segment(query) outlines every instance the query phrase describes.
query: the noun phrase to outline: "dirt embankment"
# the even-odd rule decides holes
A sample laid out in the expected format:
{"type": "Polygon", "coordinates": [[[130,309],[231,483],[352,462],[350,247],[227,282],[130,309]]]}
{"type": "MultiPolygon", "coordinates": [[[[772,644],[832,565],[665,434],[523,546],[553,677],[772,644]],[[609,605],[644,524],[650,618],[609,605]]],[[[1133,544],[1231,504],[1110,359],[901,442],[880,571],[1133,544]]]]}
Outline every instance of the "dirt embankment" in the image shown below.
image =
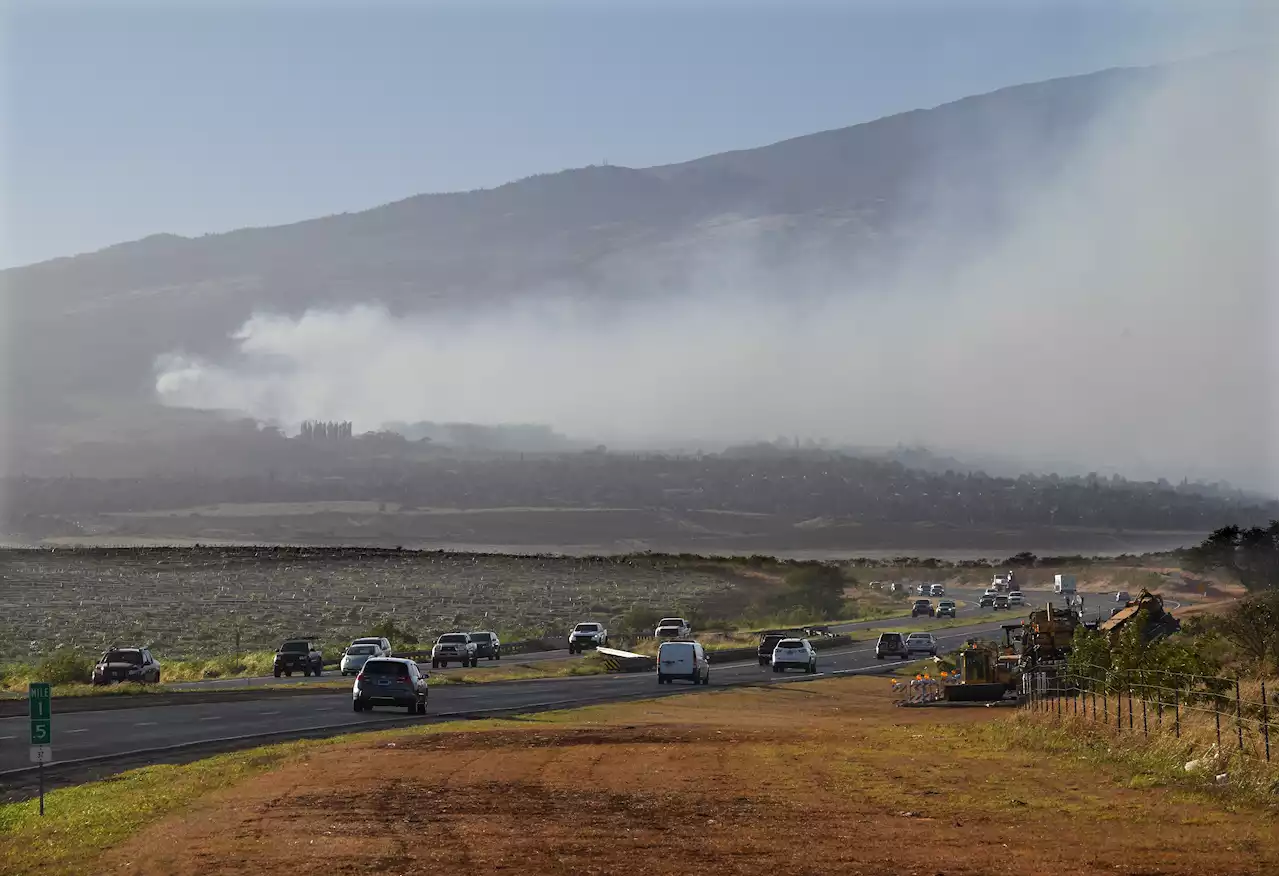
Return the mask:
{"type": "Polygon", "coordinates": [[[1126,778],[991,744],[993,710],[934,711],[895,709],[885,679],[842,679],[701,694],[490,724],[439,728],[333,746],[200,801],[185,813],[160,821],[107,855],[93,872],[120,874],[398,873],[589,874],[860,874],[1216,874],[1274,873],[1278,865],[1274,813],[1229,812],[1208,801],[1158,788],[1130,789],[1126,778]]]}

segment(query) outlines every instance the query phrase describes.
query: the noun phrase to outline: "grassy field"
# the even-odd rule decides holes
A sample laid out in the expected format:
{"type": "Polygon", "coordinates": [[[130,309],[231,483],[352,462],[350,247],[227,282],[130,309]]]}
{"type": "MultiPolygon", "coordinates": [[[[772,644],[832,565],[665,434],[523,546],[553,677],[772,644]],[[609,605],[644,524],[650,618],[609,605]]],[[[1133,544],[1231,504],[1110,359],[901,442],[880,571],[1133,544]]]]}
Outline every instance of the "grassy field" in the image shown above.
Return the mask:
{"type": "Polygon", "coordinates": [[[431,725],[333,740],[278,745],[179,766],[153,766],[104,782],[53,791],[43,820],[29,803],[0,806],[0,871],[9,874],[162,874],[168,876],[294,872],[324,874],[429,873],[464,862],[467,871],[529,875],[572,873],[631,874],[641,860],[645,874],[874,873],[1018,874],[1051,873],[1205,875],[1271,873],[1278,867],[1274,808],[1213,793],[1168,787],[1122,762],[1088,762],[1025,748],[1010,718],[985,708],[939,711],[894,708],[884,679],[851,678],[711,692],[503,720],[431,725]],[[1063,842],[1063,818],[1069,819],[1075,841],[1063,842]]]}

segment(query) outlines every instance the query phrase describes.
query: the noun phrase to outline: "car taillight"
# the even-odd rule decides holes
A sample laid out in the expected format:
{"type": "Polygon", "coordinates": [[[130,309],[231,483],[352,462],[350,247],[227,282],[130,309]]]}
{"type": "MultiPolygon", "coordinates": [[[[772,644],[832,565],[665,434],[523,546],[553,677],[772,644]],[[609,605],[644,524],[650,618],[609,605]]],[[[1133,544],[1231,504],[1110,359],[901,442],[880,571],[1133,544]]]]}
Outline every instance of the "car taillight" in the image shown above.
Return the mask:
{"type": "Polygon", "coordinates": [[[356,675],[356,682],[364,680],[365,676],[364,672],[362,671],[356,675]]]}

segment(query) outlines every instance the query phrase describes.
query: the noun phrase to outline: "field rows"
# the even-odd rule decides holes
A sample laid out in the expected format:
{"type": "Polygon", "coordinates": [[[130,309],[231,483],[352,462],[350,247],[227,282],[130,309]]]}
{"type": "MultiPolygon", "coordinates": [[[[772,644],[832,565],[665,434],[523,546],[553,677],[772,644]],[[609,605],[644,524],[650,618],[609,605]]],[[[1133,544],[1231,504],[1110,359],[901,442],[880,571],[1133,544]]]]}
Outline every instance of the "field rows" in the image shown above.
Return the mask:
{"type": "Polygon", "coordinates": [[[421,638],[453,628],[490,628],[509,633],[562,629],[586,617],[607,621],[637,604],[673,611],[733,588],[728,575],[690,569],[659,559],[612,560],[347,550],[205,549],[197,550],[14,551],[0,554],[0,658],[26,657],[65,646],[92,652],[112,643],[143,643],[170,658],[234,651],[238,629],[241,650],[274,648],[282,637],[302,634],[334,642],[360,634],[386,616],[421,638]]]}

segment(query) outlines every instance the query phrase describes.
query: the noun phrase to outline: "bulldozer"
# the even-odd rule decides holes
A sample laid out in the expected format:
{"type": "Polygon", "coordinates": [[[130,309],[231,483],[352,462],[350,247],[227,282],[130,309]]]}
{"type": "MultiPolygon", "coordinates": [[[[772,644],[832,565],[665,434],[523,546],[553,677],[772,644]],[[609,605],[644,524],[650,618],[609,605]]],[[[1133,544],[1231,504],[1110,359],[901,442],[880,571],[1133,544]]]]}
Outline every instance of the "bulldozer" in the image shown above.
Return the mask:
{"type": "Polygon", "coordinates": [[[1023,669],[1033,669],[1042,664],[1058,663],[1064,660],[1069,652],[1075,631],[1080,624],[1080,616],[1070,608],[1059,608],[1048,602],[1044,609],[1035,609],[1023,627],[1023,633],[1020,645],[1023,669]]]}
{"type": "Polygon", "coordinates": [[[956,655],[956,674],[958,681],[943,688],[943,697],[945,701],[964,702],[996,701],[1004,698],[1006,691],[1017,689],[1017,669],[1001,658],[998,648],[990,643],[970,639],[956,655]]]}
{"type": "Polygon", "coordinates": [[[1129,600],[1123,608],[1099,625],[1098,630],[1109,635],[1113,646],[1122,629],[1145,611],[1147,619],[1146,625],[1142,632],[1144,641],[1149,641],[1169,635],[1180,630],[1180,621],[1165,610],[1162,597],[1158,594],[1152,593],[1144,588],[1135,599],[1129,600]]]}

